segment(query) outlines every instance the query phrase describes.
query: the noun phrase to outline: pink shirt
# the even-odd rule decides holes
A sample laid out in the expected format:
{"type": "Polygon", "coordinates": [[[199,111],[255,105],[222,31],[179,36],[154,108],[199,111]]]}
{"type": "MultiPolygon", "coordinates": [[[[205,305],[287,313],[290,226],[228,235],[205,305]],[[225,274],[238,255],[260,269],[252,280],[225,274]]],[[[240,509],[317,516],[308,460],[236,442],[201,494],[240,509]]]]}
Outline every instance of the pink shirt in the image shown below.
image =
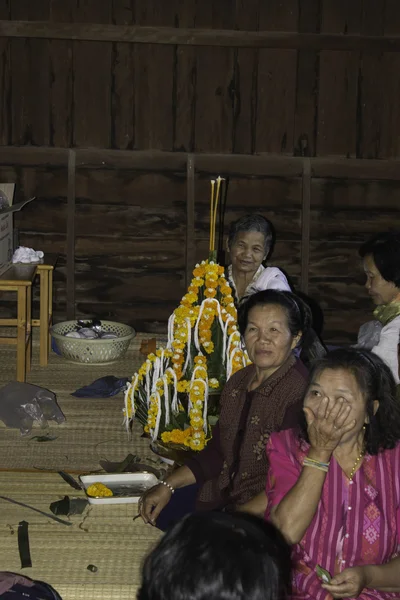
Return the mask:
{"type": "MultiPolygon", "coordinates": [[[[369,564],[384,564],[396,556],[400,549],[400,444],[393,449],[386,450],[375,456],[367,455],[351,483],[333,457],[328,470],[317,511],[301,542],[293,546],[292,555],[295,566],[293,576],[293,599],[331,600],[332,596],[321,587],[321,583],[314,571],[317,563],[333,575],[353,566],[369,564]]],[[[268,500],[267,518],[272,507],[276,506],[297,481],[302,469],[302,461],[308,450],[308,444],[299,441],[293,429],[272,434],[267,445],[267,455],[270,464],[266,489],[268,500]]],[[[399,598],[399,594],[365,589],[358,598],[362,600],[384,600],[399,598]]]]}

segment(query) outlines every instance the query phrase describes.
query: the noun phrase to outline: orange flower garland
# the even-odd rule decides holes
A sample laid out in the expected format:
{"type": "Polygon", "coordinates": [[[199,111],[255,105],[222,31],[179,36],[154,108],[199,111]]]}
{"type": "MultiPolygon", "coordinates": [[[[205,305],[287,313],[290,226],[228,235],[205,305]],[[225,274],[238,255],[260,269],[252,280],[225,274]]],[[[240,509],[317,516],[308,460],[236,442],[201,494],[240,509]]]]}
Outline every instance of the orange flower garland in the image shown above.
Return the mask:
{"type": "Polygon", "coordinates": [[[220,390],[229,376],[247,364],[248,358],[241,346],[240,336],[236,324],[237,316],[231,289],[224,275],[224,269],[213,260],[216,255],[215,239],[218,204],[226,189],[225,180],[219,177],[215,180],[211,180],[209,261],[203,261],[195,266],[192,280],[178,307],[168,320],[168,339],[167,348],[157,350],[156,354],[150,354],[133,378],[126,392],[124,413],[127,430],[133,417],[137,417],[153,440],[161,438],[163,443],[172,443],[195,450],[202,450],[209,439],[208,396],[211,390],[220,390]],[[212,365],[212,378],[208,374],[208,365],[212,365]]]}

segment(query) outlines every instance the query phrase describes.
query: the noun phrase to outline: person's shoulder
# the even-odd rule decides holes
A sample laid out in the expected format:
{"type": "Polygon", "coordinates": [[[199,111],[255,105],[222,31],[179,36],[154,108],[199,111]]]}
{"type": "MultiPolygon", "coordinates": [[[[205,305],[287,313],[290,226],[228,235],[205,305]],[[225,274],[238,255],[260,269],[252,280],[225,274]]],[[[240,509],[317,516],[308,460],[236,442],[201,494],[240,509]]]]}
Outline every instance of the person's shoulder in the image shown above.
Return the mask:
{"type": "Polygon", "coordinates": [[[389,330],[399,330],[400,328],[400,315],[398,316],[397,316],[384,326],[383,325],[382,332],[383,333],[384,333],[389,330]]]}
{"type": "Polygon", "coordinates": [[[265,267],[259,276],[256,282],[256,286],[258,290],[273,289],[278,289],[284,291],[290,291],[291,289],[287,279],[285,275],[282,270],[277,267],[265,267]]]}
{"type": "Polygon", "coordinates": [[[297,383],[301,385],[305,386],[308,380],[309,374],[307,368],[302,361],[298,358],[296,358],[294,363],[287,373],[286,376],[286,380],[290,380],[291,384],[293,383],[297,383]]]}
{"type": "Polygon", "coordinates": [[[234,373],[227,381],[224,387],[224,392],[225,390],[228,392],[235,388],[241,387],[247,380],[251,374],[254,369],[254,365],[250,364],[234,373]]]}
{"type": "Polygon", "coordinates": [[[307,368],[303,362],[300,358],[296,358],[296,362],[293,366],[293,370],[296,375],[297,376],[302,380],[308,381],[309,376],[309,372],[307,368]]]}

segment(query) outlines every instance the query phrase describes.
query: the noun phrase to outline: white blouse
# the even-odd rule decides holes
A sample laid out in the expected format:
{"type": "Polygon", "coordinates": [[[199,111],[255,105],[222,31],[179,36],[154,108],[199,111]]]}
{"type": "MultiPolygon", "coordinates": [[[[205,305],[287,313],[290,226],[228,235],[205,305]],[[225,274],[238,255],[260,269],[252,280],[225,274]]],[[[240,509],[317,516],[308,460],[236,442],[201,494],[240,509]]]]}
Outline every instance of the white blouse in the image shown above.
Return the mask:
{"type": "Polygon", "coordinates": [[[382,328],[378,344],[372,348],[372,352],[379,356],[390,368],[397,384],[400,383],[399,375],[398,352],[400,329],[400,316],[395,318],[382,328]]]}
{"type": "MultiPolygon", "coordinates": [[[[257,292],[269,289],[273,289],[281,291],[291,291],[291,289],[287,279],[283,272],[278,267],[265,267],[261,264],[253,277],[252,281],[248,284],[243,297],[246,297],[257,292]]],[[[237,290],[232,274],[232,264],[228,268],[228,278],[229,284],[237,296],[237,290]]]]}

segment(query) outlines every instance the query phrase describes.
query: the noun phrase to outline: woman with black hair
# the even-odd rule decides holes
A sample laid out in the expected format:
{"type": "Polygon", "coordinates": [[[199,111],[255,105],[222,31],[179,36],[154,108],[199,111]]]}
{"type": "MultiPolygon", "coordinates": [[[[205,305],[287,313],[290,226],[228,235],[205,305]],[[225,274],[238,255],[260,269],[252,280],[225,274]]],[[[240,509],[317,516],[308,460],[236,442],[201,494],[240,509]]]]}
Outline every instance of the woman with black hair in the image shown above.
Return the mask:
{"type": "Polygon", "coordinates": [[[357,347],[370,350],[382,358],[390,368],[397,384],[400,382],[399,375],[398,349],[400,330],[400,232],[390,232],[379,234],[366,242],[360,248],[359,253],[363,260],[364,269],[367,279],[366,288],[376,306],[374,313],[375,320],[364,324],[359,330],[357,347]]]}
{"type": "Polygon", "coordinates": [[[240,331],[252,364],[237,372],[227,381],[221,396],[219,421],[214,429],[212,439],[205,448],[183,466],[169,475],[164,482],[147,492],[139,504],[139,510],[144,521],[165,529],[172,520],[177,520],[196,507],[201,510],[230,509],[250,510],[262,515],[266,509],[265,482],[268,466],[265,453],[265,445],[272,432],[295,426],[302,411],[302,401],[307,379],[307,371],[301,359],[310,357],[324,351],[322,347],[315,344],[315,339],[311,333],[311,313],[307,305],[290,292],[267,290],[253,295],[239,309],[238,322],[240,331]],[[301,350],[300,359],[293,353],[296,348],[301,350]]]}
{"type": "Polygon", "coordinates": [[[331,352],[314,366],[304,401],[305,420],[302,428],[272,434],[267,446],[267,454],[270,465],[267,484],[268,507],[267,515],[293,546],[292,556],[294,564],[292,599],[328,600],[334,598],[358,598],[362,600],[387,600],[400,597],[400,454],[400,406],[396,396],[395,383],[389,369],[378,356],[366,350],[344,349],[331,352]]]}
{"type": "Polygon", "coordinates": [[[137,596],[138,600],[222,600],[282,600],[287,597],[287,592],[290,585],[290,574],[291,568],[290,549],[281,535],[274,526],[251,515],[209,512],[188,515],[167,532],[145,561],[142,574],[142,584],[137,596]]]}

